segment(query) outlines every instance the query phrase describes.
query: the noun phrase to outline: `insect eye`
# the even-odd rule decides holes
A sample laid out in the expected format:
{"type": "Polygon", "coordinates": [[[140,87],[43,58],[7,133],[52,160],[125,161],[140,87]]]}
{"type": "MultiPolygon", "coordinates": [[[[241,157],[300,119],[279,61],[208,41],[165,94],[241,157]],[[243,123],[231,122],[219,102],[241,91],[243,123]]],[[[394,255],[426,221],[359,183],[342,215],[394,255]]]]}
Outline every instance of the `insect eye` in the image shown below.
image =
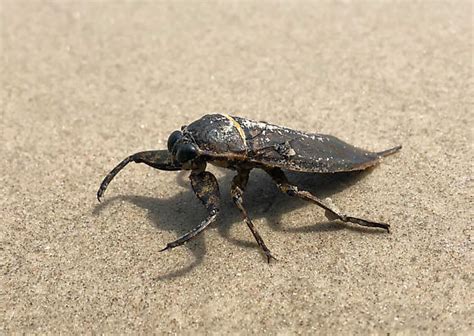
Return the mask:
{"type": "Polygon", "coordinates": [[[177,130],[173,132],[172,132],[168,139],[167,146],[170,153],[172,152],[173,147],[178,140],[182,137],[182,132],[177,130]]]}
{"type": "Polygon", "coordinates": [[[183,163],[191,160],[195,158],[198,154],[197,150],[195,146],[189,143],[181,145],[180,145],[177,151],[176,158],[178,162],[183,163]]]}

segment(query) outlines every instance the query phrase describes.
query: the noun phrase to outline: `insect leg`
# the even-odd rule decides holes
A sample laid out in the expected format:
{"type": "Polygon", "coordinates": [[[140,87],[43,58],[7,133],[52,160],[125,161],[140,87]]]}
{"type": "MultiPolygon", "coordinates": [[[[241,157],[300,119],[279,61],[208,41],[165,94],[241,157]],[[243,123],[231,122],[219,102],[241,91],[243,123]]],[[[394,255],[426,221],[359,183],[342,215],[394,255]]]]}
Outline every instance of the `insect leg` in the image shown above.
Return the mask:
{"type": "Polygon", "coordinates": [[[98,190],[97,195],[98,200],[100,201],[108,185],[112,180],[127,164],[131,162],[140,163],[144,163],[156,169],[173,171],[174,170],[180,170],[182,169],[179,163],[173,161],[170,153],[166,150],[154,150],[150,151],[139,152],[129,156],[122,161],[111,171],[107,175],[102,182],[98,190]]]}
{"type": "Polygon", "coordinates": [[[273,179],[281,191],[291,196],[295,196],[314,203],[326,210],[325,214],[328,219],[333,220],[340,220],[344,222],[349,222],[361,225],[361,226],[382,228],[389,232],[390,225],[385,223],[381,223],[368,220],[345,215],[338,210],[333,206],[327,204],[309,192],[307,191],[300,190],[295,186],[289,183],[285,174],[280,168],[273,168],[266,171],[273,179]]]}
{"type": "Polygon", "coordinates": [[[271,259],[276,259],[265,244],[259,233],[250,219],[246,210],[243,205],[243,193],[245,190],[248,181],[250,170],[239,170],[237,175],[233,178],[231,189],[231,193],[232,199],[234,203],[239,209],[242,215],[243,219],[249,228],[258,244],[264,253],[267,259],[268,264],[271,259]]]}
{"type": "Polygon", "coordinates": [[[220,196],[218,184],[216,178],[212,173],[204,171],[192,171],[190,176],[191,184],[195,194],[205,206],[208,213],[207,217],[197,226],[193,229],[176,240],[167,244],[161,251],[164,251],[182,245],[199,234],[201,232],[209,225],[214,222],[219,211],[220,196]]]}

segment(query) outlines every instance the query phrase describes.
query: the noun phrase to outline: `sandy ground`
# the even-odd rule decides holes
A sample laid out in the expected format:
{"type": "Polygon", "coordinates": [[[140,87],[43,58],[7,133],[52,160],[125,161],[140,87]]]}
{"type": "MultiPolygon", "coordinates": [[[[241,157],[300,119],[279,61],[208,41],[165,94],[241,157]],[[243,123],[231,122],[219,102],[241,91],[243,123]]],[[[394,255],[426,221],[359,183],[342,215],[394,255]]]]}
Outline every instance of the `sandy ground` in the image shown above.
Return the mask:
{"type": "Polygon", "coordinates": [[[473,63],[472,3],[347,2],[181,3],[122,2],[1,2],[1,93],[0,274],[0,333],[181,333],[186,334],[315,333],[473,333],[472,192],[473,63]],[[392,223],[392,234],[339,223],[328,223],[319,207],[282,195],[263,173],[253,172],[245,203],[259,230],[279,261],[267,264],[229,198],[229,184],[234,173],[210,167],[220,180],[223,202],[219,221],[187,246],[160,254],[163,245],[195,226],[206,214],[191,192],[185,173],[161,172],[142,165],[129,166],[110,186],[104,202],[99,205],[94,195],[102,178],[117,162],[132,152],[165,147],[169,132],[209,112],[224,112],[304,130],[332,134],[361,147],[377,151],[401,143],[403,150],[366,174],[335,176],[291,176],[298,183],[321,197],[329,197],[347,213],[392,223]]]}

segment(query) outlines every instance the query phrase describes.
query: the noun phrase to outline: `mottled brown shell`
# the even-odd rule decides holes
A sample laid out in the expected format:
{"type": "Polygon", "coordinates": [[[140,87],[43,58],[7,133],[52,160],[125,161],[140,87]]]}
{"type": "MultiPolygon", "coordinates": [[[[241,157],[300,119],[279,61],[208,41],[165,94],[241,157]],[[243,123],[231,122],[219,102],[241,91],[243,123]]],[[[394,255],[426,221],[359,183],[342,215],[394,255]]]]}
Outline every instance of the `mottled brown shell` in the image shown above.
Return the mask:
{"type": "Polygon", "coordinates": [[[371,152],[353,146],[331,135],[311,133],[311,134],[263,122],[257,122],[237,117],[233,118],[241,125],[246,135],[247,140],[249,160],[263,165],[277,167],[292,171],[321,173],[345,172],[365,169],[378,163],[381,157],[397,151],[400,147],[381,152],[371,152]]]}
{"type": "Polygon", "coordinates": [[[214,115],[207,115],[189,125],[186,129],[193,137],[197,145],[209,155],[224,159],[227,155],[229,159],[236,160],[268,167],[278,167],[286,170],[303,172],[322,173],[345,172],[365,169],[378,163],[382,157],[397,151],[401,147],[397,147],[381,152],[371,152],[353,146],[331,135],[307,133],[263,122],[258,122],[238,117],[233,117],[225,115],[216,114],[214,115]]]}

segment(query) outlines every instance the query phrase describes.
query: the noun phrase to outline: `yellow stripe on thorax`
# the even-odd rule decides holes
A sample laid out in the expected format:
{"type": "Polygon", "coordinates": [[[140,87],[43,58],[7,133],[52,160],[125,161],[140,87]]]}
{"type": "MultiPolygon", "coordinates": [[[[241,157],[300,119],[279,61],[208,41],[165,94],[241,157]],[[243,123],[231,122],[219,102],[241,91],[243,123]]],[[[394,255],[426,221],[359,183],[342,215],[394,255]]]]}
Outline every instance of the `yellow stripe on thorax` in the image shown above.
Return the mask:
{"type": "Polygon", "coordinates": [[[245,147],[246,145],[246,137],[244,131],[239,123],[233,118],[230,115],[226,114],[221,114],[224,116],[230,121],[231,121],[234,126],[238,131],[243,141],[244,145],[245,147]]]}

